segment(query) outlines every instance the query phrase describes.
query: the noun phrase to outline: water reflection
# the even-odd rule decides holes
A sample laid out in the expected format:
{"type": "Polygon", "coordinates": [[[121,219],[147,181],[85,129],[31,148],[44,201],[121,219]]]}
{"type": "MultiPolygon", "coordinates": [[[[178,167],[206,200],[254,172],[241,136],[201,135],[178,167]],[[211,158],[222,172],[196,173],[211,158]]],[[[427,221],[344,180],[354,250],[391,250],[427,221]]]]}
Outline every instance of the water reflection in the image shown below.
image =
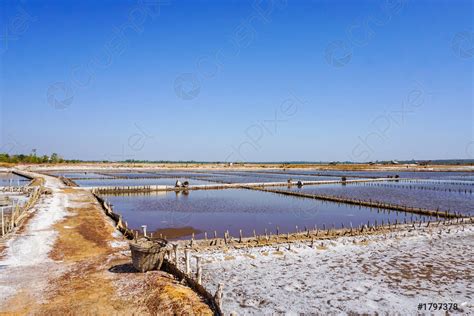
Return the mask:
{"type": "Polygon", "coordinates": [[[266,231],[275,233],[278,226],[280,233],[293,232],[297,229],[302,230],[306,228],[321,227],[345,227],[376,223],[410,220],[413,215],[399,212],[303,198],[293,197],[259,191],[240,189],[227,189],[225,190],[210,190],[183,192],[169,192],[157,194],[117,196],[109,195],[104,196],[113,204],[116,211],[121,214],[131,229],[140,229],[141,225],[146,224],[149,231],[168,230],[172,228],[187,228],[180,237],[189,237],[193,230],[198,238],[203,238],[205,231],[211,237],[215,231],[221,236],[226,229],[234,236],[238,236],[240,228],[245,236],[251,236],[254,229],[258,234],[262,234],[266,231]]]}

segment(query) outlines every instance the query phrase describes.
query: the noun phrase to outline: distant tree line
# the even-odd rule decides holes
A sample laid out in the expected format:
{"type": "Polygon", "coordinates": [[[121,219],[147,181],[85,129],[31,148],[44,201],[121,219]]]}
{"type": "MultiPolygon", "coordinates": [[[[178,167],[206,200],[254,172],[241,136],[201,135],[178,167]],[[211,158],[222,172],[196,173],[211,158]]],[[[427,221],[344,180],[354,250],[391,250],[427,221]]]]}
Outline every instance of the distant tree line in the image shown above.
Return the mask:
{"type": "Polygon", "coordinates": [[[56,153],[52,153],[50,156],[46,155],[38,156],[35,154],[26,155],[24,154],[18,154],[10,155],[6,153],[0,153],[0,163],[34,163],[32,164],[39,163],[61,163],[66,161],[56,153]]]}

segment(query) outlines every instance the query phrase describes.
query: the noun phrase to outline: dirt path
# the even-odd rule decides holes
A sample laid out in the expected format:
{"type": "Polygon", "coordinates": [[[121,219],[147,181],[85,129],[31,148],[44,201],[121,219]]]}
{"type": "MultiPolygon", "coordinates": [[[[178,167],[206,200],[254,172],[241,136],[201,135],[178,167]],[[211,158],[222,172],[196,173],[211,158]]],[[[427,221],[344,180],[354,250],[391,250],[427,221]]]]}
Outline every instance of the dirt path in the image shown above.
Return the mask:
{"type": "Polygon", "coordinates": [[[53,177],[35,174],[45,180],[45,185],[52,193],[43,197],[33,210],[29,221],[7,242],[0,258],[0,314],[35,314],[44,315],[85,314],[89,315],[170,314],[212,314],[210,310],[193,291],[177,282],[172,276],[162,272],[134,273],[130,265],[131,259],[126,240],[116,232],[112,223],[104,214],[95,198],[87,190],[66,187],[62,182],[53,177]]]}

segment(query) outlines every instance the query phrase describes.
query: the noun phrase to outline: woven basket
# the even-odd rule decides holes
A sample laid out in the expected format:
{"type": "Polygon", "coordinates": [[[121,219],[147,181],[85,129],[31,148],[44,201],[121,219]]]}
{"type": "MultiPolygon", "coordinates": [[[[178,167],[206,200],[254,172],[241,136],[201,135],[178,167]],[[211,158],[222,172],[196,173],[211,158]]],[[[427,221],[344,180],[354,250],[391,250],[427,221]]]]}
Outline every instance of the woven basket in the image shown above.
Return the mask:
{"type": "Polygon", "coordinates": [[[140,272],[144,272],[154,270],[159,270],[163,262],[164,256],[167,249],[166,247],[168,243],[165,239],[154,239],[152,240],[143,238],[136,241],[130,242],[130,247],[132,255],[132,260],[134,268],[140,272]]]}

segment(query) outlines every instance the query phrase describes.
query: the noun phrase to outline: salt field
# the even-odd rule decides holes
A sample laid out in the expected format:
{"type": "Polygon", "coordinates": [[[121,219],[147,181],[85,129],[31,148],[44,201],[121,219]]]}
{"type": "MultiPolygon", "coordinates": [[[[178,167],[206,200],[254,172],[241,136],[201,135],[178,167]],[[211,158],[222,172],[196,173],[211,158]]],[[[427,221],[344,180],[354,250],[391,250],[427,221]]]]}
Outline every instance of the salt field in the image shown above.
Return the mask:
{"type": "Polygon", "coordinates": [[[226,173],[217,173],[202,177],[205,179],[223,182],[226,183],[248,183],[271,182],[286,182],[291,179],[293,181],[336,181],[341,179],[340,177],[322,176],[297,175],[287,174],[266,173],[246,172],[228,172],[226,173]]]}
{"type": "MultiPolygon", "coordinates": [[[[151,178],[124,178],[96,179],[78,180],[74,180],[79,186],[86,187],[92,187],[109,186],[113,187],[128,186],[138,186],[161,185],[174,186],[178,178],[161,178],[157,177],[155,178],[151,178]]],[[[184,178],[179,178],[180,182],[188,181],[192,185],[197,185],[208,184],[208,181],[199,180],[184,178]]]]}
{"type": "MultiPolygon", "coordinates": [[[[161,192],[103,195],[114,207],[115,211],[121,215],[131,229],[140,230],[142,225],[147,225],[149,231],[160,233],[171,238],[190,238],[193,232],[196,238],[203,238],[206,231],[209,236],[217,232],[221,235],[226,231],[237,237],[242,229],[243,236],[266,233],[276,233],[277,227],[280,233],[289,233],[315,227],[337,228],[369,224],[395,222],[406,222],[423,219],[418,215],[397,211],[310,199],[303,197],[295,197],[250,189],[235,189],[179,191],[161,192]]],[[[385,172],[361,172],[348,179],[366,180],[369,182],[348,183],[342,184],[341,177],[317,175],[313,172],[272,170],[268,171],[221,171],[168,170],[164,171],[125,172],[104,173],[116,178],[106,179],[75,180],[79,185],[85,187],[118,186],[173,185],[177,179],[189,181],[191,186],[204,184],[221,183],[246,184],[251,183],[282,182],[281,186],[274,189],[292,192],[333,196],[344,198],[395,204],[405,206],[468,214],[474,211],[473,183],[465,173],[452,174],[447,172],[435,173],[414,172],[402,174],[408,178],[398,178],[391,181],[373,181],[379,176],[396,177],[385,172]],[[339,183],[296,186],[286,186],[286,181],[290,178],[294,181],[338,181],[339,183]],[[412,179],[413,175],[425,175],[423,179],[412,179]]],[[[426,221],[436,219],[427,217],[426,221]]]]}
{"type": "Polygon", "coordinates": [[[446,182],[437,183],[431,182],[378,182],[376,183],[325,184],[319,185],[308,185],[301,188],[295,187],[288,188],[289,191],[306,193],[311,194],[321,194],[340,197],[397,204],[443,211],[458,212],[465,214],[474,213],[474,196],[472,193],[472,186],[455,183],[450,184],[446,182]]]}
{"type": "Polygon", "coordinates": [[[22,186],[28,183],[30,180],[26,178],[17,175],[13,173],[0,173],[0,186],[22,186]]]}
{"type": "MultiPolygon", "coordinates": [[[[132,279],[143,275],[147,279],[155,272],[175,282],[185,279],[180,285],[194,289],[197,297],[216,297],[220,284],[224,286],[220,309],[225,315],[234,313],[241,315],[320,313],[325,314],[390,314],[394,309],[403,314],[412,314],[420,300],[446,300],[458,305],[453,314],[463,314],[472,309],[472,278],[469,267],[472,250],[470,246],[473,236],[472,218],[462,217],[472,214],[474,181],[469,180],[469,176],[430,173],[429,177],[416,178],[383,172],[329,173],[316,174],[312,171],[257,170],[137,170],[104,169],[100,170],[54,172],[54,177],[25,172],[25,176],[46,177],[41,182],[48,188],[31,212],[40,212],[39,219],[58,230],[48,232],[48,236],[63,234],[55,245],[41,242],[46,248],[37,247],[34,260],[51,262],[50,255],[58,262],[66,262],[65,271],[70,269],[65,258],[74,246],[85,243],[79,252],[71,252],[71,256],[90,256],[87,262],[97,257],[97,266],[103,267],[105,278],[121,278],[113,286],[127,293],[137,286],[132,279]],[[177,253],[166,252],[167,269],[142,274],[137,272],[130,254],[130,243],[152,234],[155,239],[165,238],[177,253]],[[177,180],[190,182],[188,187],[174,187],[177,180]],[[190,281],[203,285],[199,291],[192,287],[190,281]],[[63,217],[60,226],[49,220],[63,217]],[[416,209],[439,209],[439,213],[416,209]],[[96,247],[107,247],[94,254],[96,247]],[[61,177],[73,180],[78,186],[61,177]],[[78,217],[84,218],[79,225],[78,217]]],[[[5,221],[12,221],[15,217],[11,204],[27,205],[29,194],[20,193],[25,189],[6,188],[1,193],[10,206],[3,207],[5,221]]],[[[31,263],[31,246],[22,243],[13,249],[3,262],[8,266],[12,262],[31,263]]],[[[38,237],[30,237],[43,232],[46,226],[33,222],[21,240],[32,239],[34,245],[38,237]]],[[[11,297],[14,288],[9,276],[5,275],[1,286],[9,291],[4,297],[11,297]]],[[[85,265],[77,271],[81,284],[85,265]]],[[[29,273],[38,274],[37,266],[29,273]]],[[[22,273],[14,277],[21,281],[22,273]]]]}
{"type": "Polygon", "coordinates": [[[84,179],[105,178],[109,178],[110,176],[106,174],[101,173],[89,172],[53,172],[48,174],[55,176],[60,176],[68,178],[73,180],[76,179],[84,179]]]}
{"type": "Polygon", "coordinates": [[[258,170],[259,173],[277,174],[300,175],[326,176],[330,175],[340,177],[344,176],[348,177],[369,178],[393,177],[398,175],[400,178],[421,179],[455,180],[468,181],[474,181],[474,174],[470,172],[448,171],[450,172],[436,171],[399,171],[401,170],[393,171],[389,170],[385,171],[376,170],[372,171],[336,170],[258,170]]]}
{"type": "Polygon", "coordinates": [[[147,225],[149,231],[156,231],[173,228],[178,229],[185,227],[192,228],[196,233],[196,238],[202,238],[207,231],[210,237],[216,231],[221,235],[228,230],[231,235],[238,236],[241,228],[244,236],[253,236],[253,230],[262,235],[265,231],[275,233],[278,227],[280,233],[292,233],[306,228],[312,228],[316,225],[320,228],[336,228],[363,225],[386,222],[403,222],[411,219],[412,215],[408,213],[376,209],[296,197],[290,197],[277,194],[258,191],[241,189],[226,189],[224,190],[204,190],[190,191],[186,193],[164,192],[143,195],[103,195],[114,207],[115,211],[121,215],[131,229],[140,229],[141,225],[147,225]]]}
{"type": "MultiPolygon", "coordinates": [[[[309,243],[295,243],[290,251],[285,245],[250,249],[234,249],[225,252],[217,250],[200,252],[203,262],[203,281],[212,293],[217,289],[218,284],[224,284],[226,290],[223,307],[225,314],[235,313],[239,315],[303,314],[346,315],[424,315],[416,312],[419,302],[447,302],[457,304],[457,308],[448,314],[470,315],[474,305],[472,299],[474,294],[472,265],[474,234],[474,229],[460,227],[446,228],[442,226],[427,230],[421,229],[410,232],[394,233],[388,236],[367,236],[342,238],[336,241],[320,241],[314,249],[309,243]]],[[[446,315],[438,311],[428,315],[446,315]]]]}

